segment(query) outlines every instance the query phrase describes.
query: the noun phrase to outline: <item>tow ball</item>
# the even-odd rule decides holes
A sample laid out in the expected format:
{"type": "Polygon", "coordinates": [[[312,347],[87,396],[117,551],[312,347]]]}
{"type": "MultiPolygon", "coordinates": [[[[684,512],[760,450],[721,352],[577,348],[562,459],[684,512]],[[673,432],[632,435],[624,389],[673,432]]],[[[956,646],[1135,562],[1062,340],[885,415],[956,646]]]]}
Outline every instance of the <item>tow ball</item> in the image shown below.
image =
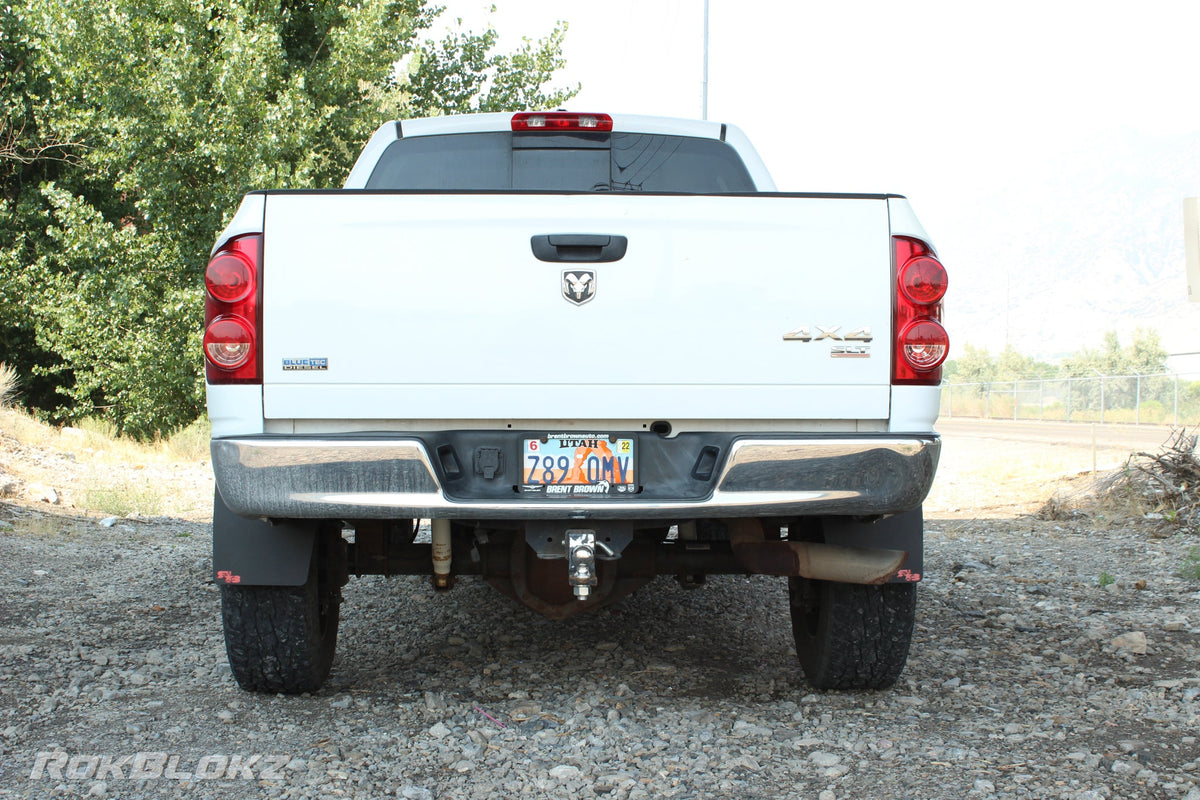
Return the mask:
{"type": "Polygon", "coordinates": [[[591,587],[596,586],[598,582],[596,570],[596,549],[601,549],[609,558],[615,555],[614,551],[602,542],[597,541],[595,530],[566,530],[566,539],[568,562],[568,581],[576,597],[583,602],[591,596],[591,587]]]}
{"type": "Polygon", "coordinates": [[[568,580],[578,600],[587,600],[591,592],[591,587],[597,585],[596,564],[596,547],[595,532],[591,530],[566,530],[568,562],[568,580]]]}

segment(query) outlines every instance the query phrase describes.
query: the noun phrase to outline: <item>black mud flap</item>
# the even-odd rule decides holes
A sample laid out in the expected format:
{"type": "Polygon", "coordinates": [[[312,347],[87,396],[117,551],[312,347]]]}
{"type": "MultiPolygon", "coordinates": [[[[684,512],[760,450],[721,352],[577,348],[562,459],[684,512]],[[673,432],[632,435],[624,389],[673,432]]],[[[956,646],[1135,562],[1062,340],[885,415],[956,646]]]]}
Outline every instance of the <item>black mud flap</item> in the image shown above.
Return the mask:
{"type": "Polygon", "coordinates": [[[890,516],[874,522],[865,523],[842,517],[827,517],[822,520],[825,543],[857,547],[902,550],[908,554],[899,572],[890,582],[897,583],[920,582],[923,572],[923,509],[919,506],[910,511],[890,516]]]}
{"type": "Polygon", "coordinates": [[[304,584],[309,578],[316,526],[312,523],[294,522],[268,522],[240,517],[228,509],[217,490],[214,496],[213,527],[213,558],[214,580],[218,584],[297,586],[304,584]]]}

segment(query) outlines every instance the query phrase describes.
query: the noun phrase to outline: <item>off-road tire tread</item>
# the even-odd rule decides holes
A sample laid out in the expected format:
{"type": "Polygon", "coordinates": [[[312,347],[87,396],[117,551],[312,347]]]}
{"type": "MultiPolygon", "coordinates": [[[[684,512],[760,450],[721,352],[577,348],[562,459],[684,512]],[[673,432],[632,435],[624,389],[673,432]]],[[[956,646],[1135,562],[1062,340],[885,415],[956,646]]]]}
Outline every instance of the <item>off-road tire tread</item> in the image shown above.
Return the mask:
{"type": "Polygon", "coordinates": [[[791,586],[793,631],[799,660],[810,684],[820,690],[876,690],[890,687],[897,681],[906,663],[915,621],[916,585],[894,583],[878,586],[812,581],[820,603],[818,629],[812,636],[803,620],[804,609],[797,606],[801,578],[793,578],[791,586]]]}
{"type": "Polygon", "coordinates": [[[295,694],[315,691],[321,687],[329,673],[335,651],[340,595],[337,589],[326,592],[324,598],[318,597],[318,584],[314,573],[306,584],[294,587],[222,585],[222,611],[228,659],[235,679],[244,690],[260,692],[295,694]],[[322,635],[320,615],[322,601],[325,605],[326,625],[322,635]]]}

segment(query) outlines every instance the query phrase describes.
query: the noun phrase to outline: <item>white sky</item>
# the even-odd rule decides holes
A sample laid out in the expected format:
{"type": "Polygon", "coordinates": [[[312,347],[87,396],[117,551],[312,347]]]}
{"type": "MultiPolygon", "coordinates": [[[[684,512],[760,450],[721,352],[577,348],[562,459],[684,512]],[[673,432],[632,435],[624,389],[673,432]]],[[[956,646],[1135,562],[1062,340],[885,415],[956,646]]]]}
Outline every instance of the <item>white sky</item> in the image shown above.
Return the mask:
{"type": "MultiPolygon", "coordinates": [[[[782,191],[896,192],[908,196],[953,274],[956,260],[969,269],[972,231],[964,228],[979,209],[964,209],[964,199],[1035,179],[1040,166],[1071,152],[1090,137],[1127,128],[1153,134],[1200,133],[1200,83],[1195,54],[1200,51],[1200,3],[1145,1],[1137,4],[1050,0],[990,2],[788,2],[784,0],[710,0],[709,118],[741,126],[755,144],[782,191]]],[[[561,19],[570,24],[563,51],[568,63],[555,82],[584,86],[568,107],[577,110],[699,117],[701,112],[703,0],[497,0],[494,15],[482,0],[444,0],[444,22],[461,16],[469,29],[482,30],[489,22],[499,31],[501,50],[513,49],[522,37],[541,38],[561,19]]]]}
{"type": "MultiPolygon", "coordinates": [[[[710,0],[709,118],[740,125],[757,143],[780,185],[795,190],[900,191],[891,181],[962,178],[962,158],[988,177],[1004,177],[1007,167],[1092,128],[1129,127],[1156,133],[1200,130],[1196,53],[1200,45],[1200,2],[1106,3],[1046,0],[1038,2],[783,2],[779,0],[710,0]],[[990,169],[979,161],[980,150],[1002,160],[990,169]]],[[[490,20],[501,36],[501,48],[512,48],[524,36],[540,38],[560,19],[570,24],[564,51],[568,63],[558,82],[584,85],[572,109],[696,117],[701,116],[703,0],[557,0],[497,0],[495,14],[480,0],[444,0],[443,21],[461,17],[469,28],[482,29],[490,20]]]]}

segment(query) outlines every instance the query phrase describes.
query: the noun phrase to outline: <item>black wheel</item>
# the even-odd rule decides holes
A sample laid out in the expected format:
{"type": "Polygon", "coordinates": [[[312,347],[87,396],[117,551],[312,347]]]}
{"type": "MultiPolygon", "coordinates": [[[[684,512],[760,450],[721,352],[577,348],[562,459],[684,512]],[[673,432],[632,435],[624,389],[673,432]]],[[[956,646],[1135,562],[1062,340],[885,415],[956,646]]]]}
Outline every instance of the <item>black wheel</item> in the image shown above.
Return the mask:
{"type": "Polygon", "coordinates": [[[340,600],[340,583],[330,578],[328,567],[322,565],[318,536],[307,582],[299,586],[246,586],[227,584],[221,586],[223,624],[228,658],[234,678],[243,689],[258,692],[295,694],[318,690],[328,675],[336,647],[340,600]]]}
{"type": "Polygon", "coordinates": [[[793,633],[799,660],[809,684],[818,689],[869,690],[887,688],[895,683],[905,666],[914,626],[916,601],[915,584],[860,585],[795,578],[788,578],[793,633]]]}

